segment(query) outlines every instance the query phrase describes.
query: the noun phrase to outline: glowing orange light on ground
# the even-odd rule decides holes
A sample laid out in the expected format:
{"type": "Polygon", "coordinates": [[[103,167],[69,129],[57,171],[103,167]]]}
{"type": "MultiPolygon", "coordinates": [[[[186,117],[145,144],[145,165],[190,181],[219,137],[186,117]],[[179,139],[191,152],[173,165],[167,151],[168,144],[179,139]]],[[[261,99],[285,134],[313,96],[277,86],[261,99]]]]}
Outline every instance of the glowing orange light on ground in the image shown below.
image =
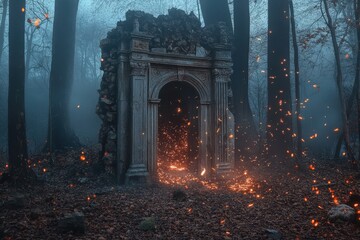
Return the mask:
{"type": "Polygon", "coordinates": [[[81,155],[80,158],[81,161],[85,161],[86,160],[86,156],[85,155],[81,155]]]}
{"type": "Polygon", "coordinates": [[[311,223],[314,227],[318,227],[319,223],[317,220],[313,219],[312,218],[311,223]]]}

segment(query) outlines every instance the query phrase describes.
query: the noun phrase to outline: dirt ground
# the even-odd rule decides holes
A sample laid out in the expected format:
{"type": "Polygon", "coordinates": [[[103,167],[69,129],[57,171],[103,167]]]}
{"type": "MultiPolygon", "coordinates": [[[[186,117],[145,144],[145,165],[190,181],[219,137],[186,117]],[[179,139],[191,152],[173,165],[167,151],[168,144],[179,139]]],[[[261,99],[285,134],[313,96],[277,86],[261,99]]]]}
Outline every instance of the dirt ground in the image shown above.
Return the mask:
{"type": "Polygon", "coordinates": [[[351,195],[360,195],[360,180],[359,173],[353,170],[345,163],[317,163],[309,160],[309,168],[293,173],[280,172],[264,167],[242,169],[230,176],[215,180],[207,180],[201,179],[185,181],[179,185],[172,183],[160,183],[149,186],[118,186],[106,175],[95,175],[91,159],[96,159],[97,155],[96,151],[88,150],[86,154],[87,160],[79,161],[79,151],[72,151],[56,156],[55,164],[50,164],[45,156],[34,156],[31,163],[41,177],[41,181],[35,185],[14,188],[5,183],[0,185],[0,235],[5,239],[157,239],[360,239],[360,225],[355,222],[329,222],[328,211],[338,203],[347,203],[351,195]],[[64,233],[59,230],[59,219],[74,212],[82,212],[85,220],[85,230],[84,234],[64,233]],[[22,205],[9,207],[6,203],[18,195],[23,201],[22,205]],[[174,199],[174,191],[180,189],[187,196],[182,199],[174,199]],[[146,228],[142,224],[144,219],[150,220],[150,227],[146,228]]]}

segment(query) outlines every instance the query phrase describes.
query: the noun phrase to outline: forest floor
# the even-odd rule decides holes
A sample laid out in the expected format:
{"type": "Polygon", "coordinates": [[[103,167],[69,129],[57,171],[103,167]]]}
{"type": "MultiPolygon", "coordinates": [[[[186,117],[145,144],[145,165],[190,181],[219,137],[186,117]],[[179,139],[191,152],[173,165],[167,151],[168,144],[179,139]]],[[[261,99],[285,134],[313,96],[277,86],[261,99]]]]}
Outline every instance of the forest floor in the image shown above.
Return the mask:
{"type": "MultiPolygon", "coordinates": [[[[237,171],[237,177],[220,179],[220,181],[204,180],[184,182],[179,187],[175,184],[158,184],[146,187],[136,186],[118,186],[106,176],[94,174],[91,159],[97,159],[96,150],[86,149],[86,161],[79,161],[80,151],[72,151],[56,156],[55,164],[50,165],[44,156],[33,156],[32,163],[43,181],[35,185],[15,189],[6,183],[0,185],[0,238],[7,239],[181,239],[360,239],[360,224],[340,221],[332,222],[328,221],[328,211],[338,203],[346,203],[351,195],[360,194],[360,180],[359,173],[352,170],[348,165],[343,163],[315,162],[309,161],[310,168],[294,173],[277,173],[265,167],[254,167],[237,171]],[[80,211],[84,216],[85,233],[63,232],[59,227],[59,222],[67,214],[72,214],[80,211]]],[[[78,224],[74,222],[70,228],[78,224]]]]}

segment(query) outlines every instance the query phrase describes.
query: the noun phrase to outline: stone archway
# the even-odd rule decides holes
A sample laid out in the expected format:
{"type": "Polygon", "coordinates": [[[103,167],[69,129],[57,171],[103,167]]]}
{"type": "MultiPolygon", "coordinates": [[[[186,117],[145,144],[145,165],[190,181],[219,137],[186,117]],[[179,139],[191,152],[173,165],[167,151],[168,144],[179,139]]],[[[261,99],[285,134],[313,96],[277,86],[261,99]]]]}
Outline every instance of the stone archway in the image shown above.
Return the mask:
{"type": "MultiPolygon", "coordinates": [[[[156,83],[149,91],[151,93],[149,103],[150,104],[149,111],[149,139],[153,146],[158,146],[158,114],[159,104],[161,100],[159,98],[160,90],[166,85],[172,82],[185,82],[194,88],[198,93],[200,97],[199,116],[198,126],[199,132],[199,153],[198,160],[199,158],[198,170],[205,169],[210,169],[212,162],[212,155],[209,151],[210,137],[211,137],[209,133],[211,132],[209,119],[211,119],[210,112],[210,95],[211,97],[210,89],[205,86],[201,80],[190,74],[186,74],[182,72],[183,74],[179,76],[179,74],[167,73],[164,76],[153,79],[156,83]]],[[[157,148],[150,147],[148,152],[149,162],[149,171],[151,175],[156,175],[157,169],[157,148]]]]}
{"type": "Polygon", "coordinates": [[[100,131],[100,139],[102,146],[102,159],[105,165],[111,172],[115,172],[120,183],[135,181],[147,182],[156,178],[157,144],[158,122],[159,92],[169,82],[185,82],[193,87],[200,95],[199,124],[199,133],[200,145],[199,150],[200,168],[206,170],[206,175],[215,174],[230,170],[234,164],[234,119],[228,108],[229,83],[232,72],[231,47],[226,29],[222,24],[206,29],[201,28],[200,21],[192,14],[186,14],[183,10],[170,9],[167,24],[163,25],[164,17],[156,18],[143,12],[128,11],[126,21],[120,21],[116,26],[101,43],[102,53],[102,69],[104,73],[99,94],[99,102],[97,108],[97,112],[103,122],[100,131]]]}
{"type": "Polygon", "coordinates": [[[177,173],[182,172],[196,174],[200,171],[199,156],[200,138],[199,123],[201,123],[199,111],[200,111],[200,97],[196,89],[186,82],[182,81],[173,81],[163,86],[159,94],[160,104],[159,102],[158,111],[157,158],[156,156],[157,176],[160,172],[177,173]]]}

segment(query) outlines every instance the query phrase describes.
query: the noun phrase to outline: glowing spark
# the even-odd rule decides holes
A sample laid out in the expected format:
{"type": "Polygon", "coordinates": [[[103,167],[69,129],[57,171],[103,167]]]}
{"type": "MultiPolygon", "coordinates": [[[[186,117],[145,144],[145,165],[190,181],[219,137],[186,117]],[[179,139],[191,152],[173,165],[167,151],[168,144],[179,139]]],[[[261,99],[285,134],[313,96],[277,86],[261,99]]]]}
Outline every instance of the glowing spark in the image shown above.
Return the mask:
{"type": "Polygon", "coordinates": [[[38,17],[34,22],[34,26],[37,28],[40,28],[41,21],[38,17]]]}
{"type": "Polygon", "coordinates": [[[311,223],[314,227],[316,227],[320,224],[319,223],[317,220],[313,219],[312,218],[311,223]]]}
{"type": "Polygon", "coordinates": [[[318,134],[316,132],[314,135],[310,136],[310,139],[314,139],[318,137],[318,134]]]}
{"type": "Polygon", "coordinates": [[[21,11],[22,12],[24,13],[25,12],[25,8],[22,8],[21,11]]]}
{"type": "Polygon", "coordinates": [[[206,172],[206,169],[204,168],[201,173],[201,176],[204,176],[206,172]]]}

